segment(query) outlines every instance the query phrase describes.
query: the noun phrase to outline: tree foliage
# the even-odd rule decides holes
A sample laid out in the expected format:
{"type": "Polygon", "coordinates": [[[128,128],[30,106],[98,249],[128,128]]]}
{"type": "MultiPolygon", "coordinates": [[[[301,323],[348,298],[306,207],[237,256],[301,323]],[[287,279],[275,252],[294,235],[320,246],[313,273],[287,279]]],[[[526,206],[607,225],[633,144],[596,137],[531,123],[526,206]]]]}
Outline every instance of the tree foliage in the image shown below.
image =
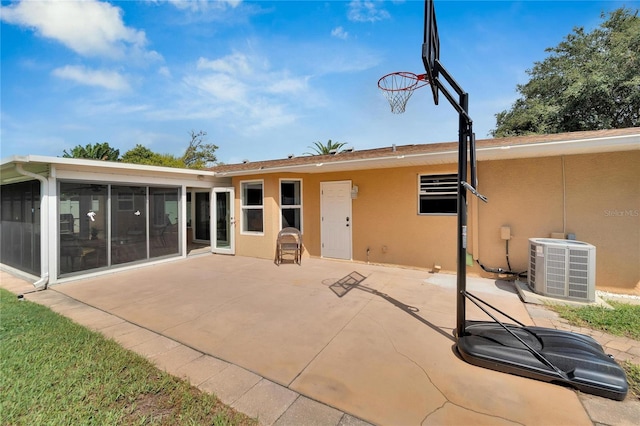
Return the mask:
{"type": "Polygon", "coordinates": [[[205,143],[207,133],[201,130],[197,133],[191,129],[190,134],[191,140],[182,158],[185,167],[195,169],[201,169],[213,165],[217,160],[215,153],[219,146],[209,143],[205,143]]]}
{"type": "Polygon", "coordinates": [[[139,143],[133,148],[128,151],[120,158],[120,150],[111,147],[107,142],[92,144],[88,144],[84,147],[80,145],[75,147],[68,152],[64,149],[63,154],[63,158],[80,158],[95,159],[113,161],[120,161],[128,163],[181,168],[202,169],[210,166],[217,161],[215,153],[219,146],[209,143],[204,143],[207,133],[203,131],[196,132],[192,130],[190,134],[191,139],[188,146],[182,156],[176,156],[172,154],[155,152],[139,143]]]}
{"type": "MultiPolygon", "coordinates": [[[[608,19],[589,34],[581,27],[576,28],[556,47],[545,49],[552,54],[541,62],[536,62],[531,70],[526,70],[531,80],[523,85],[518,85],[517,89],[521,96],[510,108],[497,114],[497,127],[491,133],[495,137],[632,127],[640,126],[640,19],[638,13],[625,8],[621,8],[609,13],[608,19]]],[[[601,18],[605,19],[606,15],[602,13],[601,18]]]]}
{"type": "Polygon", "coordinates": [[[307,147],[313,150],[313,152],[306,152],[305,155],[325,155],[333,153],[337,153],[347,144],[342,142],[333,142],[330,138],[327,143],[323,144],[318,141],[313,144],[314,145],[307,147]]]}
{"type": "Polygon", "coordinates": [[[171,167],[181,168],[202,169],[209,166],[211,163],[215,163],[217,159],[215,153],[218,148],[215,144],[205,143],[206,132],[202,131],[196,132],[192,130],[190,134],[191,139],[187,148],[182,156],[177,156],[170,154],[165,154],[157,153],[139,144],[125,153],[122,157],[122,161],[129,163],[171,167]]]}
{"type": "Polygon", "coordinates": [[[157,153],[142,145],[138,144],[136,146],[125,153],[120,161],[128,163],[159,166],[182,168],[185,167],[181,159],[170,154],[163,154],[157,153]]]}
{"type": "Polygon", "coordinates": [[[120,154],[119,150],[111,147],[108,142],[102,142],[104,143],[88,144],[85,146],[78,145],[70,150],[70,152],[64,149],[62,157],[65,158],[77,158],[94,159],[106,161],[118,161],[120,154]]]}

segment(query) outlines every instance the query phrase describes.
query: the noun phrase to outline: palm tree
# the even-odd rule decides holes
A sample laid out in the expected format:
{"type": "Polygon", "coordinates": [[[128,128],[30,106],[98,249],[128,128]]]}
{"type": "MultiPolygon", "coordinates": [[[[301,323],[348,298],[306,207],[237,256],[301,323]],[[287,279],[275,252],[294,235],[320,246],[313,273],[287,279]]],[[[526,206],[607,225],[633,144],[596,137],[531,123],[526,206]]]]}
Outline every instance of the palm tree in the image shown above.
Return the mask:
{"type": "Polygon", "coordinates": [[[118,161],[120,154],[119,150],[111,147],[107,142],[102,142],[104,143],[88,144],[84,147],[79,144],[68,152],[64,149],[63,154],[63,158],[77,158],[96,159],[106,161],[118,161]]]}
{"type": "Polygon", "coordinates": [[[307,155],[325,155],[340,152],[341,148],[347,143],[337,142],[332,142],[330,138],[325,146],[319,141],[315,142],[313,146],[308,147],[315,152],[307,152],[303,154],[307,155]]]}

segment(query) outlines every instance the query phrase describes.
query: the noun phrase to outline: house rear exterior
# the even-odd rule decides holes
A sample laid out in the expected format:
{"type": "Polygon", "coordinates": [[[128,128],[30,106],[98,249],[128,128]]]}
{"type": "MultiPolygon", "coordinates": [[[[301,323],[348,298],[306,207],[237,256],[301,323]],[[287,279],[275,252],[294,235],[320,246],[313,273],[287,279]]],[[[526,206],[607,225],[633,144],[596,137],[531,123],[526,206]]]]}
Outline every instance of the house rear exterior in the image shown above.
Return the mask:
{"type": "MultiPolygon", "coordinates": [[[[1,260],[3,268],[31,276],[38,286],[186,257],[191,242],[209,243],[212,253],[274,259],[278,230],[291,225],[302,230],[305,257],[320,257],[456,272],[456,237],[457,143],[406,145],[396,144],[385,148],[218,166],[204,172],[98,161],[31,156],[7,158],[0,163],[2,185],[1,260]]],[[[469,273],[487,275],[479,265],[519,272],[528,270],[530,237],[572,238],[596,246],[596,287],[601,290],[640,294],[640,128],[622,129],[482,140],[477,141],[478,190],[489,199],[487,204],[469,196],[467,245],[469,273]]]]}
{"type": "MultiPolygon", "coordinates": [[[[360,151],[222,166],[211,169],[219,176],[230,177],[236,194],[237,229],[236,238],[238,255],[273,259],[277,232],[285,226],[295,226],[302,229],[305,255],[456,272],[456,205],[457,142],[440,144],[400,146],[360,151]],[[262,218],[257,225],[250,223],[257,217],[262,218]]],[[[640,293],[640,128],[481,140],[477,141],[479,191],[489,199],[487,204],[469,196],[468,217],[468,272],[487,276],[480,266],[527,272],[529,257],[529,238],[570,238],[593,244],[597,249],[596,284],[598,289],[629,293],[640,293]]]]}

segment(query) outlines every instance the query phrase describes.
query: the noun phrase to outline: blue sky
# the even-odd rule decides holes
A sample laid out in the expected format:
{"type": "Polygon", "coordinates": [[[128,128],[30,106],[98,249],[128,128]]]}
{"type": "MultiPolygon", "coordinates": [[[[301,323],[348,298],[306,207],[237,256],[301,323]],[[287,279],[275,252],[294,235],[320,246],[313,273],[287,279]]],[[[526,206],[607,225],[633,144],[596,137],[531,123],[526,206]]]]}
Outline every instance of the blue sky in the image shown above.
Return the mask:
{"type": "MultiPolygon", "coordinates": [[[[314,142],[341,141],[356,149],[457,140],[458,115],[443,97],[435,107],[428,87],[415,91],[404,114],[393,114],[377,86],[378,78],[392,71],[424,72],[421,57],[424,1],[250,1],[160,0],[138,1],[1,1],[1,157],[30,154],[57,156],[79,144],[106,142],[123,153],[140,143],[156,152],[181,155],[188,144],[190,130],[208,132],[207,141],[218,145],[218,160],[227,163],[283,158],[290,154],[303,155],[314,142]]],[[[477,138],[486,138],[495,125],[495,114],[510,107],[517,97],[516,85],[528,82],[526,70],[549,55],[544,49],[558,45],[578,25],[589,31],[601,24],[600,14],[624,6],[638,8],[639,1],[435,1],[441,45],[440,61],[469,95],[469,108],[477,138]]]]}

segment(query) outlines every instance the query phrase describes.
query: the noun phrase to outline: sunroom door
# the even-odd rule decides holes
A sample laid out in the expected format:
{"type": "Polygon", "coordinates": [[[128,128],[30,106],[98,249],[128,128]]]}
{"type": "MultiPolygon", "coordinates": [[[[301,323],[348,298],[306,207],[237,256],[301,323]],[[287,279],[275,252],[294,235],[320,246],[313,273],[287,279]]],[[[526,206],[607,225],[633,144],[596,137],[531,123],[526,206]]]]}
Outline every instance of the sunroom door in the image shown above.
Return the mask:
{"type": "Polygon", "coordinates": [[[235,254],[235,243],[234,239],[235,231],[234,198],[234,188],[214,188],[213,195],[214,200],[213,219],[212,251],[221,254],[235,254]]]}
{"type": "Polygon", "coordinates": [[[208,243],[210,240],[210,231],[211,233],[210,220],[211,216],[210,209],[210,192],[196,192],[195,197],[195,218],[194,241],[200,243],[208,243]]]}

